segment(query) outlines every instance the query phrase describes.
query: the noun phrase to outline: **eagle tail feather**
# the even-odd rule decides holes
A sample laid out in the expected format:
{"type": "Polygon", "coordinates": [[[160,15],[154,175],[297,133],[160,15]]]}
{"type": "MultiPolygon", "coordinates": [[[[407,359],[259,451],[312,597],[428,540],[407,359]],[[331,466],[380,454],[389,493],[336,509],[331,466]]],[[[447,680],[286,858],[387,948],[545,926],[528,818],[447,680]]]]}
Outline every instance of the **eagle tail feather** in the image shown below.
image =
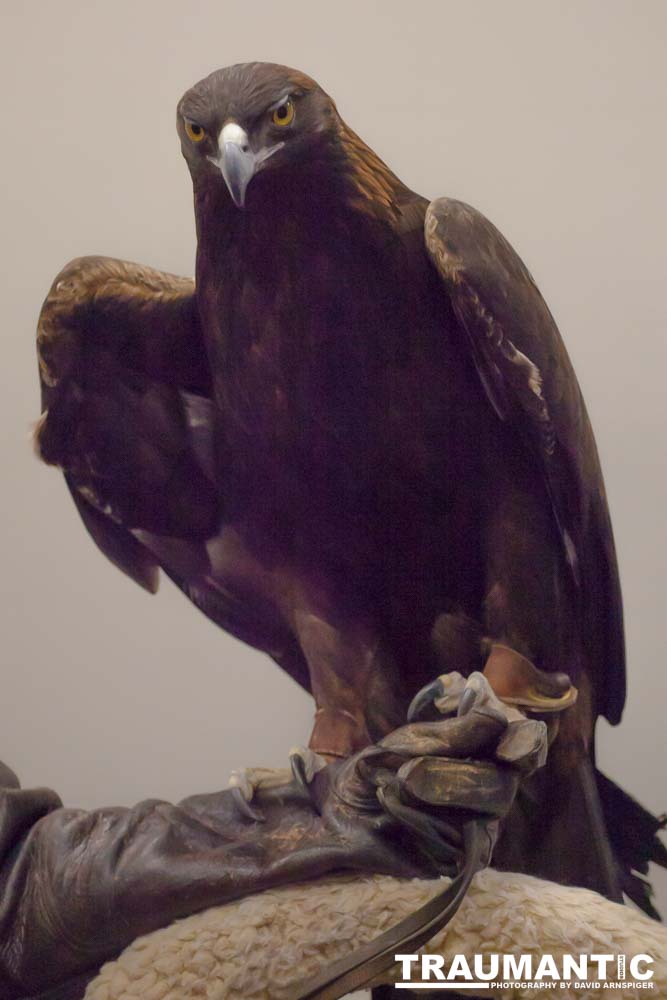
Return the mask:
{"type": "Polygon", "coordinates": [[[658,835],[667,825],[667,816],[663,815],[657,817],[597,769],[595,775],[599,795],[604,813],[608,835],[619,869],[620,879],[623,891],[641,910],[654,919],[661,920],[660,915],[653,905],[653,890],[647,878],[651,862],[667,869],[667,849],[658,835]]]}

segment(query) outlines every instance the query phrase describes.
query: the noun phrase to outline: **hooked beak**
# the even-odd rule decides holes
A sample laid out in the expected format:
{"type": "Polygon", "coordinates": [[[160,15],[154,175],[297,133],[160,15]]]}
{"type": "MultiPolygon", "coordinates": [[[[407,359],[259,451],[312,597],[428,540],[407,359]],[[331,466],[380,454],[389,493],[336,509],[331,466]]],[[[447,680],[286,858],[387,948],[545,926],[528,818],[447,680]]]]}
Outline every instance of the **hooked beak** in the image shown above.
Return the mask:
{"type": "Polygon", "coordinates": [[[228,122],[220,132],[218,155],[208,157],[220,170],[235,205],[239,208],[244,207],[247,188],[253,177],[265,160],[283,146],[283,141],[271,147],[263,149],[256,153],[251,149],[247,132],[235,122],[228,122]]]}

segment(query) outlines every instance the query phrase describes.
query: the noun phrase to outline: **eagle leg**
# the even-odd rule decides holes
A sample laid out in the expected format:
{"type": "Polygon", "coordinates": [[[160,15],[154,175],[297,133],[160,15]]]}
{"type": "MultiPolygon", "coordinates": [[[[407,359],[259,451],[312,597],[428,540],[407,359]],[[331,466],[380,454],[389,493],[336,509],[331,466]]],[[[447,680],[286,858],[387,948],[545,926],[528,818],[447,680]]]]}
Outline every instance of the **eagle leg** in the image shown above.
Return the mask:
{"type": "MultiPolygon", "coordinates": [[[[309,743],[310,749],[328,758],[345,757],[369,745],[377,735],[393,729],[396,722],[375,715],[373,705],[381,706],[380,712],[399,711],[395,704],[396,696],[391,689],[391,663],[377,632],[370,626],[349,623],[333,624],[335,617],[308,608],[294,614],[295,631],[309,669],[312,690],[316,705],[315,721],[309,743]]],[[[396,716],[403,721],[401,713],[396,716]]]]}

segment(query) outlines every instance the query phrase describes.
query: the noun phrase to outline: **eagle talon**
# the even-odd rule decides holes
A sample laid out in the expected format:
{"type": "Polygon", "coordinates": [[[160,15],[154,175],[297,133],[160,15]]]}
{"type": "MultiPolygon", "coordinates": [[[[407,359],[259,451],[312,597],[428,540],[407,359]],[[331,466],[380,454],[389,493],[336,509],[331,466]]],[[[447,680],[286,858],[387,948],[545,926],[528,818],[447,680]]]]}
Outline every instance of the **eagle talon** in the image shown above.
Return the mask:
{"type": "MultiPolygon", "coordinates": [[[[455,714],[459,707],[459,703],[466,687],[466,679],[458,672],[454,671],[449,673],[442,674],[434,680],[420,689],[413,698],[408,708],[407,715],[407,722],[428,721],[455,714]]],[[[471,695],[471,704],[475,697],[471,695]]]]}
{"type": "Polygon", "coordinates": [[[477,691],[471,686],[465,689],[460,698],[457,711],[457,716],[460,717],[466,716],[472,708],[477,698],[477,691]]]}
{"type": "Polygon", "coordinates": [[[314,809],[320,814],[320,807],[313,794],[312,786],[313,778],[317,772],[327,765],[323,757],[310,749],[298,747],[291,750],[289,756],[290,767],[293,777],[297,784],[306,794],[314,809]]]}
{"type": "Polygon", "coordinates": [[[247,818],[255,822],[265,822],[265,817],[262,812],[251,804],[257,788],[266,772],[261,769],[246,768],[232,771],[228,784],[231,791],[231,795],[239,812],[247,818]]]}
{"type": "Polygon", "coordinates": [[[247,818],[255,822],[259,822],[264,823],[266,819],[262,812],[251,805],[244,795],[242,788],[238,786],[234,786],[231,790],[231,794],[237,808],[240,813],[247,818]]]}
{"type": "Polygon", "coordinates": [[[433,709],[436,698],[442,697],[443,691],[443,686],[440,676],[438,678],[420,689],[411,701],[407,711],[407,722],[411,723],[422,720],[427,713],[427,709],[433,709]]]}

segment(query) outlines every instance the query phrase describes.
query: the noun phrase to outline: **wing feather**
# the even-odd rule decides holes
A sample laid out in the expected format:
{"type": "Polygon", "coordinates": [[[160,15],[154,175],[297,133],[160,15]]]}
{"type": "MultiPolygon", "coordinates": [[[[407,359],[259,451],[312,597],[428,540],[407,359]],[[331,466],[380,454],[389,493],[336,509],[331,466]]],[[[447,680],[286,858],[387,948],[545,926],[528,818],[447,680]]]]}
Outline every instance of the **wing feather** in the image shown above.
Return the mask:
{"type": "Polygon", "coordinates": [[[211,403],[206,395],[210,382],[195,308],[193,282],[127,262],[93,256],[74,260],[57,276],[42,308],[38,325],[37,342],[43,412],[35,432],[36,451],[45,462],[61,467],[79,512],[92,538],[108,558],[147,590],[156,591],[158,583],[158,562],[132,533],[136,528],[184,537],[200,537],[216,528],[220,505],[212,482],[211,403]]]}
{"type": "Polygon", "coordinates": [[[586,608],[586,626],[599,648],[593,652],[606,683],[600,686],[604,713],[611,722],[619,721],[625,698],[625,654],[621,595],[613,537],[597,449],[579,386],[566,350],[552,316],[527,269],[505,238],[481,213],[461,202],[441,197],[429,205],[425,219],[425,243],[428,251],[447,291],[455,314],[467,337],[474,363],[489,401],[501,420],[511,423],[533,451],[540,465],[563,544],[563,553],[586,608]]]}
{"type": "Polygon", "coordinates": [[[310,689],[308,669],[297,642],[274,608],[256,594],[235,593],[214,578],[206,544],[220,533],[223,512],[214,449],[215,414],[211,398],[211,380],[191,281],[118,260],[93,257],[75,260],[58,275],[46,299],[39,320],[37,340],[43,411],[35,429],[35,447],[43,461],[61,467],[80,515],[95,543],[110,561],[147,590],[156,592],[160,568],[216,624],[241,640],[264,650],[303,687],[310,689]]]}

